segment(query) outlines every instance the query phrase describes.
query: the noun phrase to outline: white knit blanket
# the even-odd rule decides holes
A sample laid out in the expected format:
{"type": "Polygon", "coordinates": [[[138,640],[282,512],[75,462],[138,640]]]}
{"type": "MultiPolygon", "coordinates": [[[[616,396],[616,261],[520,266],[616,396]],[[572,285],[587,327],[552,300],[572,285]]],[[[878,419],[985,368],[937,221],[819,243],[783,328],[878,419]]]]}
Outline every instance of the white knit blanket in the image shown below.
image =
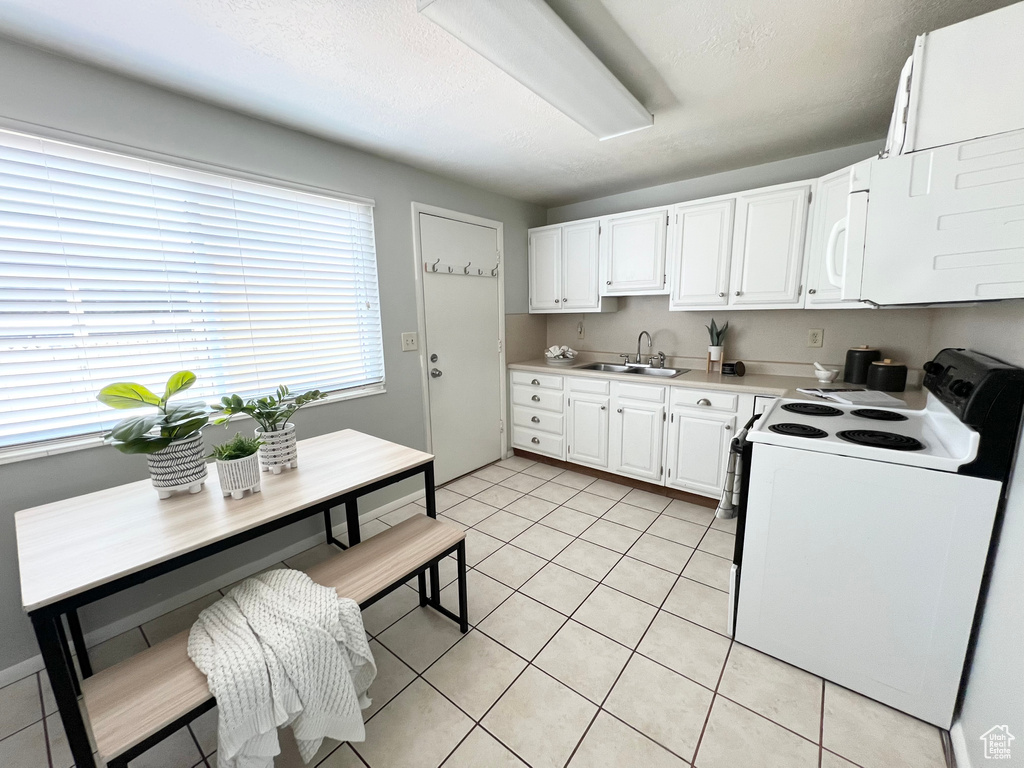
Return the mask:
{"type": "Polygon", "coordinates": [[[333,588],[320,586],[299,570],[279,569],[248,578],[200,614],[189,635],[188,656],[206,676],[219,710],[218,735],[218,763],[221,768],[270,768],[280,750],[276,728],[291,724],[302,760],[308,764],[326,736],[342,741],[361,741],[366,738],[361,711],[371,703],[365,694],[377,672],[366,638],[358,605],[348,598],[339,598],[333,588]]]}

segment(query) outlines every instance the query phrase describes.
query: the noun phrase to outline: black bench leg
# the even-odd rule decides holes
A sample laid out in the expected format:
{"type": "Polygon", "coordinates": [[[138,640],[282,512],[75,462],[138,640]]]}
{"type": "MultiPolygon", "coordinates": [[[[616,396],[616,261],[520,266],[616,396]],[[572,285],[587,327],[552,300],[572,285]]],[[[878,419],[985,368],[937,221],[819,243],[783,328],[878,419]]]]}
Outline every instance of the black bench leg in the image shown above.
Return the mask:
{"type": "Polygon", "coordinates": [[[324,508],[323,512],[326,540],[328,544],[333,544],[344,550],[348,548],[347,545],[336,538],[333,533],[332,509],[329,506],[324,508]]]}
{"type": "Polygon", "coordinates": [[[89,677],[93,674],[79,618],[76,610],[73,609],[67,613],[68,625],[72,641],[77,654],[82,677],[84,679],[89,677]]]}
{"type": "Polygon", "coordinates": [[[54,618],[57,633],[62,652],[65,658],[65,662],[71,673],[71,680],[74,692],[76,696],[80,696],[81,692],[78,678],[75,672],[75,667],[70,648],[67,641],[67,637],[62,617],[58,614],[54,618]]]}
{"type": "Polygon", "coordinates": [[[457,554],[458,583],[459,603],[460,630],[463,634],[467,633],[469,628],[468,619],[467,571],[466,564],[466,558],[465,539],[458,543],[457,554]]]}
{"type": "Polygon", "coordinates": [[[417,574],[418,578],[418,587],[420,602],[420,607],[426,607],[428,604],[428,598],[426,582],[426,571],[421,571],[417,574]]]}

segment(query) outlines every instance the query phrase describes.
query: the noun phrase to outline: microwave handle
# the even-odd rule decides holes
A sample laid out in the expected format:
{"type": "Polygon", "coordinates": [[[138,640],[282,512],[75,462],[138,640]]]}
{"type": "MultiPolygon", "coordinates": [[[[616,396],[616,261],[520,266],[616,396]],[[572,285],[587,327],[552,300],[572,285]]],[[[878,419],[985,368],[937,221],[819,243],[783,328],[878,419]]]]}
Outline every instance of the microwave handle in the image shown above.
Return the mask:
{"type": "Polygon", "coordinates": [[[836,251],[841,234],[846,232],[848,225],[848,217],[836,221],[832,228],[827,242],[825,258],[826,275],[829,282],[835,287],[841,289],[843,285],[842,277],[838,270],[836,255],[836,251]]]}
{"type": "Polygon", "coordinates": [[[861,286],[865,259],[867,255],[869,234],[867,230],[869,199],[869,191],[860,191],[849,194],[848,201],[846,223],[846,248],[844,258],[841,291],[841,300],[845,301],[871,299],[861,295],[861,286]]]}

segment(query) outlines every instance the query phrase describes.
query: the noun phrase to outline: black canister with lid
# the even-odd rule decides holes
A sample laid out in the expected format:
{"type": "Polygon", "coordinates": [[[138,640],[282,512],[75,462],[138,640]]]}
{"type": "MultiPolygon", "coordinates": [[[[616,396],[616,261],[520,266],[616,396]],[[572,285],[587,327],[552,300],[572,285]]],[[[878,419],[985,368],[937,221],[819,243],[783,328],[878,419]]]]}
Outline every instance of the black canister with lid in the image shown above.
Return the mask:
{"type": "Polygon", "coordinates": [[[905,390],[908,372],[907,366],[903,363],[895,362],[890,359],[878,360],[870,364],[866,382],[868,389],[887,392],[901,392],[905,390]]]}
{"type": "Polygon", "coordinates": [[[881,359],[881,352],[876,348],[871,348],[865,345],[860,347],[850,349],[847,351],[843,378],[845,382],[855,384],[866,384],[871,363],[881,359]]]}

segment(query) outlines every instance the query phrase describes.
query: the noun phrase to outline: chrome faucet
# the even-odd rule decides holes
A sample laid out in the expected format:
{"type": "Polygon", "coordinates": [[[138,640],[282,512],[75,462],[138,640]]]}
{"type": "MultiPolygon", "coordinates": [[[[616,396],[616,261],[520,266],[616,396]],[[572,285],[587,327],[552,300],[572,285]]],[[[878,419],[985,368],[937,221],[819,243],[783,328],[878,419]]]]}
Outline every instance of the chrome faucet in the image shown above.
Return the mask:
{"type": "Polygon", "coordinates": [[[648,343],[648,355],[650,356],[653,346],[652,338],[648,332],[644,330],[638,336],[636,357],[635,362],[636,365],[642,365],[641,360],[641,355],[640,350],[643,337],[646,336],[648,343]]]}

